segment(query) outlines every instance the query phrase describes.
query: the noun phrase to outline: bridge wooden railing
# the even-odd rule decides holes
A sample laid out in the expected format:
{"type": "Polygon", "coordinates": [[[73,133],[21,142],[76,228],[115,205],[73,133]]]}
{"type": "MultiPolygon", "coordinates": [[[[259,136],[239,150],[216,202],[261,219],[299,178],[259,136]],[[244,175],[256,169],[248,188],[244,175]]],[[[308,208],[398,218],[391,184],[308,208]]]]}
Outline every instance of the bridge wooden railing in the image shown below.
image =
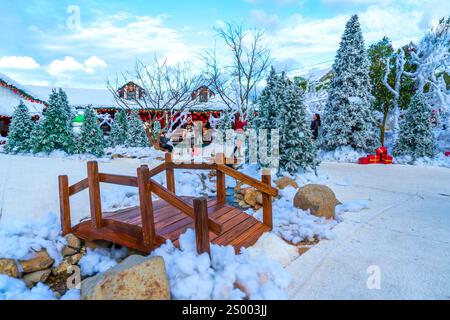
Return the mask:
{"type": "Polygon", "coordinates": [[[223,154],[218,154],[214,163],[175,163],[171,154],[167,153],[164,163],[150,170],[144,165],[137,169],[137,177],[100,173],[98,167],[98,162],[92,161],[87,163],[87,178],[69,186],[68,175],[59,176],[60,212],[63,235],[70,234],[72,230],[70,214],[70,197],[86,189],[89,189],[89,197],[91,221],[93,228],[99,229],[105,227],[102,215],[100,183],[135,187],[139,189],[140,208],[142,223],[142,231],[144,244],[150,246],[155,242],[156,234],[153,211],[152,193],[195,220],[197,251],[201,253],[210,251],[209,230],[218,236],[221,232],[221,225],[208,217],[207,200],[203,197],[195,198],[192,206],[176,195],[175,184],[175,169],[205,170],[215,170],[217,177],[217,198],[218,204],[226,204],[226,175],[234,178],[260,191],[263,195],[263,223],[272,230],[272,197],[277,196],[278,190],[272,187],[270,174],[264,175],[261,181],[246,175],[226,165],[226,160],[223,154]],[[156,182],[152,177],[166,171],[167,188],[156,182]]]}

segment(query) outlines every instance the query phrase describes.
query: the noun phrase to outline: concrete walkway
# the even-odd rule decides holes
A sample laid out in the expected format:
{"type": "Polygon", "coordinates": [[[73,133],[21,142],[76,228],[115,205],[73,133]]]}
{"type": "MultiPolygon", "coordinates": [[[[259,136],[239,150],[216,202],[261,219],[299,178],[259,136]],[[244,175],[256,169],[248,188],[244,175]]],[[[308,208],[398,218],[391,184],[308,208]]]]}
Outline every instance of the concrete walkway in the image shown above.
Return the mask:
{"type": "Polygon", "coordinates": [[[289,289],[289,294],[292,299],[450,299],[450,170],[443,168],[375,165],[367,166],[325,163],[320,170],[330,175],[330,185],[342,202],[357,199],[370,199],[370,209],[357,213],[348,213],[344,215],[345,221],[333,229],[336,236],[334,240],[323,241],[291,264],[288,269],[296,279],[289,289]],[[368,278],[370,286],[376,289],[368,289],[368,278]]]}

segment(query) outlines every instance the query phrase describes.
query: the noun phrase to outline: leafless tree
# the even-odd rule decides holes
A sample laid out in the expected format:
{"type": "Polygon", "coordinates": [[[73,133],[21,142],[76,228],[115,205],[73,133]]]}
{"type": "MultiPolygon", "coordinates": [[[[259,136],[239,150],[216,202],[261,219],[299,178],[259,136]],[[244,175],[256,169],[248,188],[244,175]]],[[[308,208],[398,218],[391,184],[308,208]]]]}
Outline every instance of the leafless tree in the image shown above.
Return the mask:
{"type": "Polygon", "coordinates": [[[238,111],[245,116],[251,99],[252,93],[254,93],[259,82],[263,79],[270,64],[270,51],[264,44],[264,35],[262,31],[256,30],[244,30],[244,26],[227,23],[224,27],[217,29],[217,35],[224,43],[230,56],[219,58],[230,62],[223,64],[218,60],[217,49],[212,50],[203,55],[203,59],[206,65],[206,70],[205,74],[212,88],[219,96],[229,110],[234,112],[238,111]]]}
{"type": "MultiPolygon", "coordinates": [[[[193,74],[190,66],[188,63],[172,66],[168,64],[167,60],[160,60],[155,56],[152,65],[147,65],[138,59],[136,63],[134,71],[118,74],[113,82],[107,79],[107,87],[114,97],[117,105],[126,109],[139,108],[149,110],[161,110],[165,112],[167,127],[169,130],[174,129],[173,125],[184,121],[189,108],[198,102],[192,96],[193,91],[205,83],[205,79],[200,75],[193,74]],[[134,99],[126,99],[120,96],[118,92],[118,87],[130,81],[132,81],[143,89],[146,93],[141,97],[136,96],[134,99]],[[180,115],[175,119],[172,118],[177,114],[180,115]]],[[[151,120],[162,120],[154,115],[151,120]]]]}

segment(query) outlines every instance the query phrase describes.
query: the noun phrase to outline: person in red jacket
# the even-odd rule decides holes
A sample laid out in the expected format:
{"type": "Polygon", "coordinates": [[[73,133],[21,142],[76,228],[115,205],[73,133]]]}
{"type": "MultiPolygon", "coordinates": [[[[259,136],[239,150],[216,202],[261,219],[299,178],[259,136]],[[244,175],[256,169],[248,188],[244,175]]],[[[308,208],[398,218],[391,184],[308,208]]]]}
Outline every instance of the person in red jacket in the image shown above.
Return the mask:
{"type": "Polygon", "coordinates": [[[242,121],[240,113],[236,113],[235,117],[235,121],[233,122],[232,127],[234,130],[236,134],[236,145],[234,149],[233,153],[235,156],[237,151],[237,157],[241,156],[242,145],[245,143],[245,129],[248,124],[248,121],[242,121]]]}

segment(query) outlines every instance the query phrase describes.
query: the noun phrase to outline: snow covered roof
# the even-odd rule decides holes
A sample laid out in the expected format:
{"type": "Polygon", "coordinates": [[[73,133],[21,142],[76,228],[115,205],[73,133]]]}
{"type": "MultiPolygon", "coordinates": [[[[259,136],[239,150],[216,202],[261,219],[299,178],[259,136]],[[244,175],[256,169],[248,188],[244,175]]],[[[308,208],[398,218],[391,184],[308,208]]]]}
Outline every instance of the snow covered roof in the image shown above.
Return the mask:
{"type": "MultiPolygon", "coordinates": [[[[95,89],[73,88],[63,87],[62,89],[66,92],[70,104],[74,107],[84,107],[91,104],[94,108],[110,108],[116,106],[116,102],[111,92],[107,89],[95,89]]],[[[58,89],[61,87],[43,86],[24,86],[29,90],[37,93],[41,97],[46,100],[47,100],[53,89],[58,89]]]]}
{"type": "MultiPolygon", "coordinates": [[[[107,89],[94,89],[72,88],[61,88],[66,92],[70,104],[74,107],[84,107],[91,104],[95,109],[107,108],[117,108],[118,106],[112,93],[107,89]]],[[[205,110],[212,111],[218,110],[216,111],[224,110],[226,107],[220,99],[216,98],[210,98],[208,102],[198,102],[189,108],[190,110],[199,111],[205,110]]],[[[31,91],[36,92],[41,99],[47,100],[53,89],[57,89],[60,87],[40,86],[24,86],[31,91]]],[[[132,101],[127,101],[128,106],[133,109],[138,109],[142,108],[136,103],[132,101]]]]}
{"type": "Polygon", "coordinates": [[[32,115],[38,115],[42,113],[45,107],[44,101],[47,99],[42,99],[40,96],[19,83],[0,72],[0,82],[3,84],[0,87],[0,115],[3,116],[9,117],[13,115],[15,108],[19,105],[21,100],[27,106],[29,110],[32,115]]]}

